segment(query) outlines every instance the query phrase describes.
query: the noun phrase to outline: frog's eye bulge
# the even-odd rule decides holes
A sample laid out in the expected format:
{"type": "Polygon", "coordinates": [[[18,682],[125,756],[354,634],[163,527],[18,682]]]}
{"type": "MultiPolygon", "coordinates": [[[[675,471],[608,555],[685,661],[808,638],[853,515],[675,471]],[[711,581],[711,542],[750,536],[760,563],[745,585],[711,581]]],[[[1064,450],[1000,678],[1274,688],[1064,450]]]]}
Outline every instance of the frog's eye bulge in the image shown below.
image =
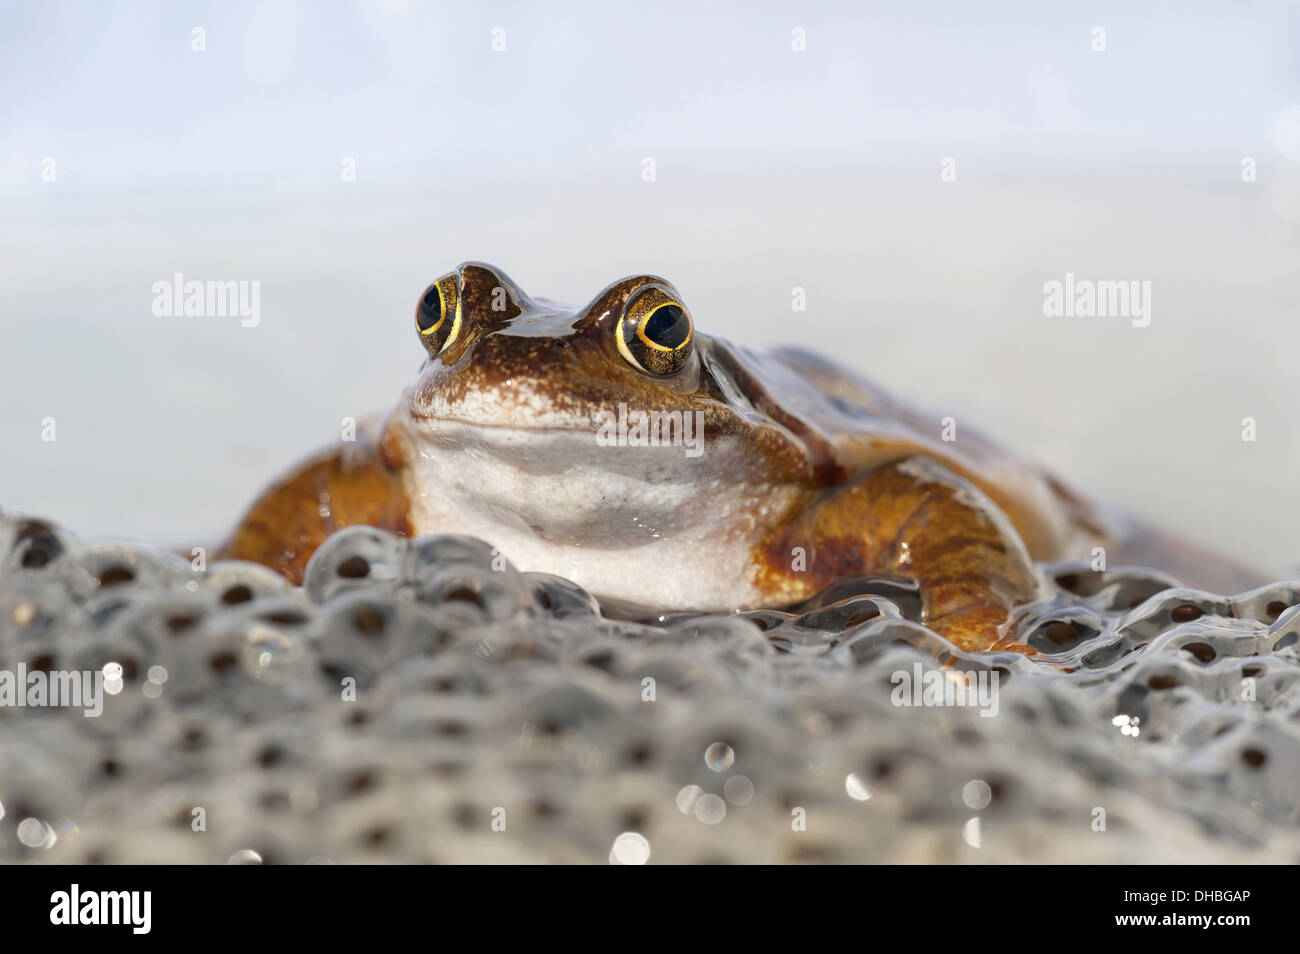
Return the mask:
{"type": "Polygon", "coordinates": [[[454,275],[447,275],[428,287],[420,299],[416,311],[416,325],[423,344],[430,357],[435,357],[453,343],[460,333],[462,320],[459,291],[454,275]]]}
{"type": "Polygon", "coordinates": [[[672,374],[682,369],[690,355],[693,341],[693,323],[688,312],[669,289],[654,284],[629,300],[624,310],[624,316],[617,326],[618,349],[625,359],[639,370],[658,375],[672,374]]]}

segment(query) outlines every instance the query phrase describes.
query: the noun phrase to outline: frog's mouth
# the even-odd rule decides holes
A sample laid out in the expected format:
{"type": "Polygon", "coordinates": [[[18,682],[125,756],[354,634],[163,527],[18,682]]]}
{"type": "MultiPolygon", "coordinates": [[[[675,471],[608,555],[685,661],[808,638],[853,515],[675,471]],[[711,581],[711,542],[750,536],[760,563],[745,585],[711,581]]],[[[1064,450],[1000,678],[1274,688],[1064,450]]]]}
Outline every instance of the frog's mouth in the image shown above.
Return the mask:
{"type": "Polygon", "coordinates": [[[420,437],[436,443],[462,444],[503,442],[516,443],[527,435],[536,435],[536,439],[543,439],[548,435],[571,433],[594,433],[596,426],[586,419],[578,418],[553,419],[544,425],[514,423],[502,420],[485,421],[462,417],[427,414],[412,412],[410,416],[415,430],[420,437]]]}
{"type": "Polygon", "coordinates": [[[703,455],[705,435],[705,410],[687,402],[653,402],[661,406],[644,409],[619,396],[604,399],[562,391],[559,395],[522,380],[503,393],[500,389],[467,390],[451,393],[430,389],[417,394],[407,405],[411,430],[427,444],[462,448],[489,447],[499,452],[516,451],[544,452],[555,440],[576,442],[570,450],[584,457],[597,452],[651,448],[668,450],[674,447],[692,457],[703,455]]]}
{"type": "Polygon", "coordinates": [[[408,400],[408,412],[415,428],[422,433],[435,437],[442,433],[456,433],[462,436],[473,428],[491,433],[510,431],[547,433],[561,431],[595,431],[599,420],[604,414],[617,407],[617,402],[585,400],[567,392],[556,395],[531,381],[517,381],[508,389],[469,389],[449,394],[441,388],[424,390],[408,400]]]}

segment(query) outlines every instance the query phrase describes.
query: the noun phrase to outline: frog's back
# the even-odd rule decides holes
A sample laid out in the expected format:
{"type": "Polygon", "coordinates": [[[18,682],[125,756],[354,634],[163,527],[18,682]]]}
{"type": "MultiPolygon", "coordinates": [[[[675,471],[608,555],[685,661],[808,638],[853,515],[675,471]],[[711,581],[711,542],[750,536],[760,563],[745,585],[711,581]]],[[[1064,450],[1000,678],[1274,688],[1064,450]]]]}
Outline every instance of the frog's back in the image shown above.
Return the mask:
{"type": "Polygon", "coordinates": [[[936,460],[977,486],[1007,514],[1035,561],[1093,560],[1093,547],[1105,546],[1111,565],[1140,564],[1164,570],[1186,583],[1232,594],[1264,583],[1266,576],[1097,506],[1058,478],[1017,455],[961,420],[951,431],[953,440],[944,440],[943,417],[897,399],[858,374],[806,349],[790,347],[746,355],[776,400],[821,432],[846,476],[917,454],[936,460]]]}
{"type": "Polygon", "coordinates": [[[1059,482],[961,421],[945,441],[943,417],[894,398],[862,376],[812,352],[797,347],[758,352],[715,341],[728,352],[729,363],[742,366],[751,400],[777,421],[798,421],[808,442],[824,447],[835,462],[840,479],[846,480],[881,465],[919,455],[938,462],[981,489],[1008,515],[1035,560],[1053,560],[1088,556],[1091,546],[1108,535],[1102,513],[1059,482]]]}

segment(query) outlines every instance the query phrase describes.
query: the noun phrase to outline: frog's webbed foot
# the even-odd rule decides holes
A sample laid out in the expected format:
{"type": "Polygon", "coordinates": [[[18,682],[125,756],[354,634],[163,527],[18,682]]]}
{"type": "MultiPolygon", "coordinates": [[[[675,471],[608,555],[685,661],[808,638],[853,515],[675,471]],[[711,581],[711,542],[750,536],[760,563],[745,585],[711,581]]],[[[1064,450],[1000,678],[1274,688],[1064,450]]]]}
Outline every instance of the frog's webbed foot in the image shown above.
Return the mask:
{"type": "Polygon", "coordinates": [[[929,458],[912,457],[873,469],[818,501],[783,535],[789,542],[801,535],[811,545],[815,564],[809,568],[821,582],[856,573],[891,575],[913,580],[922,591],[923,623],[964,650],[1014,649],[1030,652],[1016,642],[1008,624],[1013,607],[1035,600],[1039,581],[1032,560],[1008,518],[974,485],[929,458]]]}

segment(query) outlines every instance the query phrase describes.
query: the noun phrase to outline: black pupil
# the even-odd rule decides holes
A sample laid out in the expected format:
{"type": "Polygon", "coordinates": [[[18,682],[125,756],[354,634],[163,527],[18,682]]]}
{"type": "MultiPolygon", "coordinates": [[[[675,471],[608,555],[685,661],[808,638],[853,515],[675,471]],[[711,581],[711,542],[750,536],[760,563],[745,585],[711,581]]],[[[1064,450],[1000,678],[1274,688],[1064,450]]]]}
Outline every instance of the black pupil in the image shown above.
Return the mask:
{"type": "Polygon", "coordinates": [[[663,347],[676,348],[688,339],[690,332],[690,324],[689,319],[683,309],[677,305],[667,304],[658,308],[650,317],[646,324],[644,332],[647,339],[663,347]]]}
{"type": "Polygon", "coordinates": [[[426,331],[438,323],[442,317],[442,310],[440,292],[436,285],[428,290],[421,301],[418,316],[417,324],[421,331],[426,331]]]}

